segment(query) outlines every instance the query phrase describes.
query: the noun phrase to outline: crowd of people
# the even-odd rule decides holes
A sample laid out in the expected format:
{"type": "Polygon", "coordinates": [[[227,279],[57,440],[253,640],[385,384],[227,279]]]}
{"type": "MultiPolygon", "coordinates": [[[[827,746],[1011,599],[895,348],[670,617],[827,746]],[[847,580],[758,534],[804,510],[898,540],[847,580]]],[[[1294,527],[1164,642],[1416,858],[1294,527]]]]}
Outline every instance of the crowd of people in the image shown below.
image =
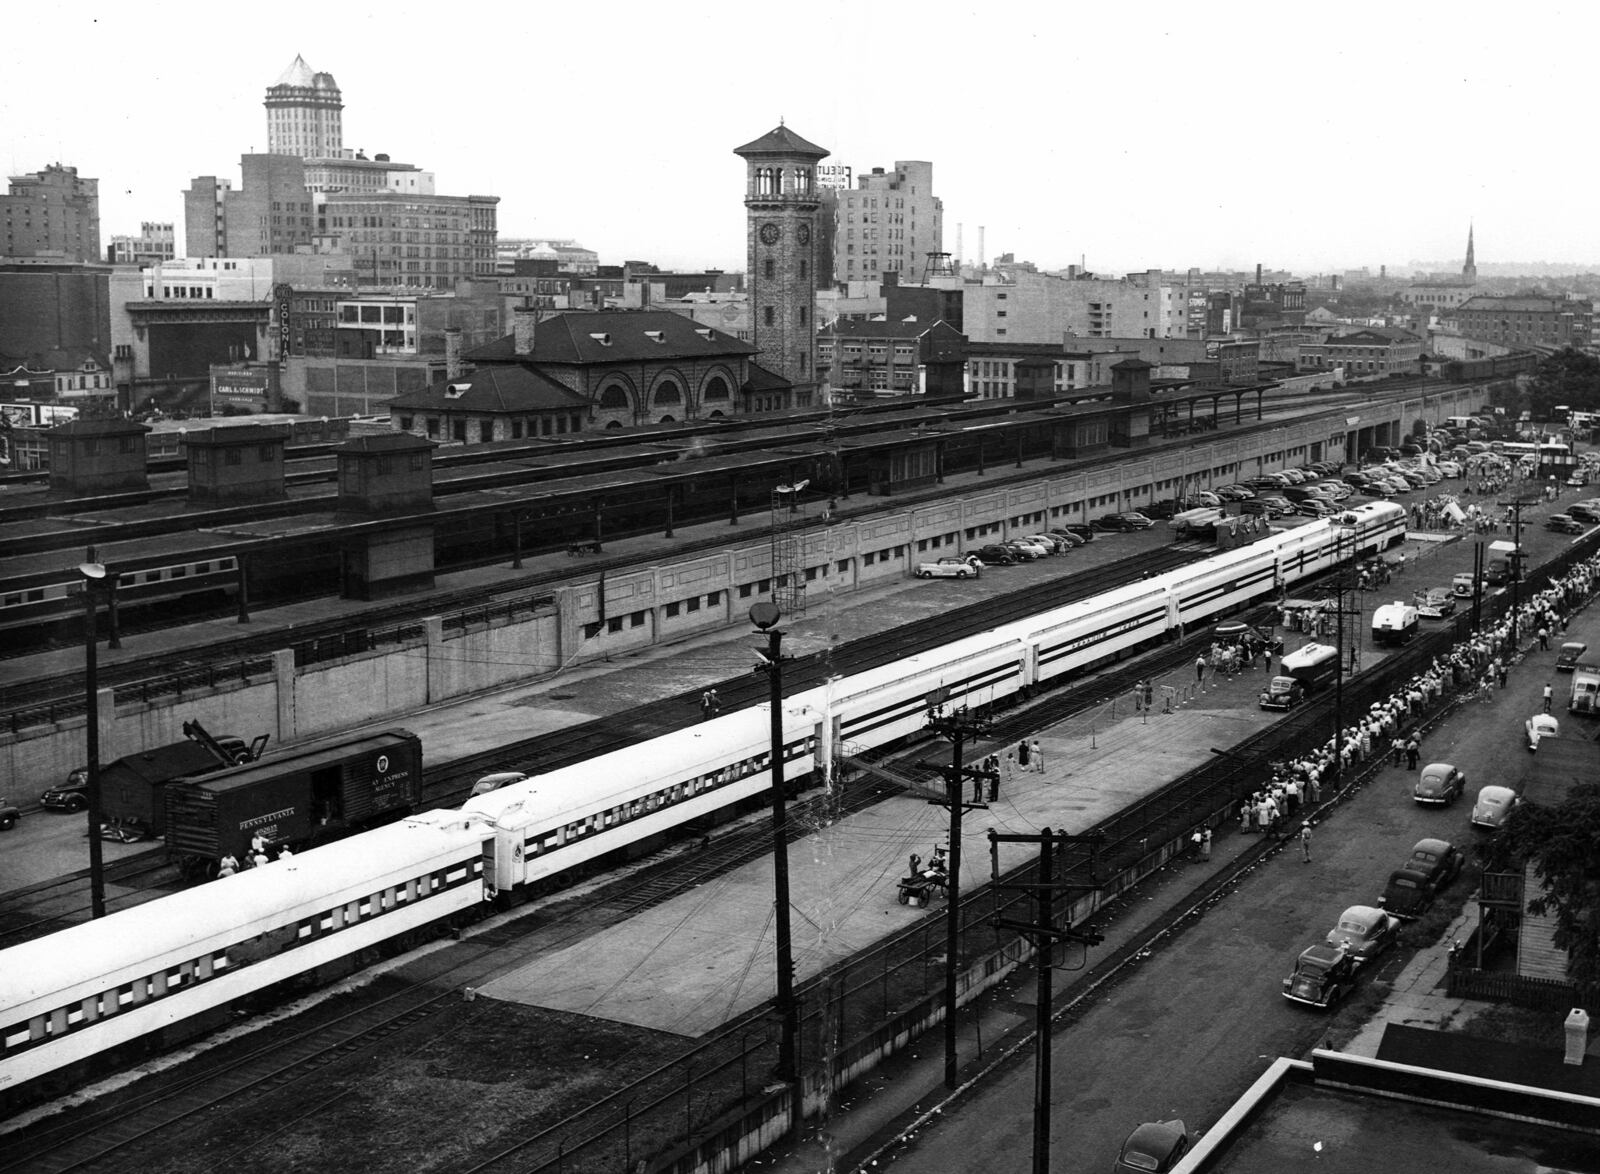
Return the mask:
{"type": "Polygon", "coordinates": [[[294,855],[287,844],[278,845],[276,857],[269,857],[268,850],[272,846],[263,835],[258,834],[253,836],[251,846],[242,860],[230,854],[223,856],[219,862],[218,878],[224,878],[252,868],[264,867],[274,860],[287,861],[294,855]]]}
{"type": "Polygon", "coordinates": [[[1334,737],[1293,761],[1274,764],[1269,784],[1242,801],[1238,815],[1242,831],[1280,834],[1301,807],[1319,804],[1323,788],[1333,784],[1336,774],[1379,758],[1387,760],[1389,767],[1416,771],[1421,757],[1421,731],[1417,721],[1437,706],[1448,691],[1463,694],[1506,688],[1510,666],[1522,658],[1522,649],[1533,642],[1548,648],[1550,632],[1565,632],[1570,615],[1590,598],[1600,577],[1600,555],[1579,564],[1548,587],[1522,602],[1517,611],[1457,645],[1363,714],[1334,737]]]}

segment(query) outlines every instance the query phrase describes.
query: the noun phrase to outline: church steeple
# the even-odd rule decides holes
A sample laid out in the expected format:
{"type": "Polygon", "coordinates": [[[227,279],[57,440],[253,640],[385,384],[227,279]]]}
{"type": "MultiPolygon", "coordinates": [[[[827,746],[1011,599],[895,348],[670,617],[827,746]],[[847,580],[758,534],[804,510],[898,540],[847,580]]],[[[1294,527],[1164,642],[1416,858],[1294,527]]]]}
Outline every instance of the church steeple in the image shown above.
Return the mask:
{"type": "Polygon", "coordinates": [[[1475,263],[1474,242],[1474,227],[1469,221],[1469,236],[1467,244],[1465,262],[1462,272],[1464,284],[1472,285],[1476,283],[1477,272],[1475,263]]]}

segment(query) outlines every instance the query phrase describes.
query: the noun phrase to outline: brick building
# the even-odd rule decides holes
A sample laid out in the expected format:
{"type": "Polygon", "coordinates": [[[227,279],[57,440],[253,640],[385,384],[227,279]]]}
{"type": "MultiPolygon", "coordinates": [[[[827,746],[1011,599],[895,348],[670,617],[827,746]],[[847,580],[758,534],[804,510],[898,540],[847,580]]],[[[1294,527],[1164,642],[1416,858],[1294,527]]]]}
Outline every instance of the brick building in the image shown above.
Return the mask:
{"type": "Polygon", "coordinates": [[[9,178],[9,195],[0,196],[0,256],[16,258],[43,257],[83,263],[98,262],[102,259],[98,202],[98,180],[79,176],[76,167],[65,167],[56,163],[39,172],[9,178]]]}
{"type": "Polygon", "coordinates": [[[880,167],[856,176],[857,186],[832,193],[828,200],[832,214],[832,278],[837,282],[854,280],[916,282],[921,281],[928,252],[943,252],[943,201],[933,194],[931,161],[896,161],[891,171],[880,167]]]}
{"type": "Polygon", "coordinates": [[[1552,297],[1509,297],[1475,296],[1444,316],[1465,337],[1508,346],[1537,346],[1586,348],[1591,342],[1593,307],[1590,301],[1552,297]]]}
{"type": "Polygon", "coordinates": [[[818,365],[837,399],[868,399],[916,394],[959,395],[962,391],[962,372],[966,359],[966,341],[961,332],[944,322],[910,320],[837,320],[818,336],[818,365]]]}
{"type": "Polygon", "coordinates": [[[1395,374],[1417,375],[1421,372],[1423,339],[1407,331],[1375,328],[1368,328],[1347,334],[1330,336],[1321,343],[1309,343],[1300,345],[1297,369],[1303,372],[1331,371],[1342,367],[1347,379],[1373,379],[1395,374]]]}
{"type": "Polygon", "coordinates": [[[421,436],[472,443],[779,410],[789,404],[792,390],[786,380],[754,362],[755,346],[669,311],[597,311],[541,316],[536,309],[519,308],[513,313],[513,333],[447,360],[446,373],[424,390],[397,396],[388,408],[395,428],[421,436]]]}

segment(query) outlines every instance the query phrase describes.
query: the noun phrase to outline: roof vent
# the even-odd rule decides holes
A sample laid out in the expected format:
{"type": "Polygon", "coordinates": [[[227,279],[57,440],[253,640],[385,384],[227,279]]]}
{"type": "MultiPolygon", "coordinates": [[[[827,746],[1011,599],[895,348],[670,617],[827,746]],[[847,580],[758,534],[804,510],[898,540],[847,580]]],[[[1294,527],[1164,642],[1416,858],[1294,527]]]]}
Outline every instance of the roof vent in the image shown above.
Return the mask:
{"type": "Polygon", "coordinates": [[[445,398],[452,400],[461,398],[472,387],[470,382],[448,383],[445,389],[445,398]]]}
{"type": "Polygon", "coordinates": [[[713,331],[708,328],[696,328],[694,332],[709,342],[712,338],[713,331]]]}
{"type": "Polygon", "coordinates": [[[588,336],[600,344],[600,345],[608,347],[612,345],[611,335],[608,333],[592,333],[588,336]]]}
{"type": "Polygon", "coordinates": [[[664,344],[665,340],[663,331],[648,330],[644,332],[647,338],[658,344],[664,344]]]}

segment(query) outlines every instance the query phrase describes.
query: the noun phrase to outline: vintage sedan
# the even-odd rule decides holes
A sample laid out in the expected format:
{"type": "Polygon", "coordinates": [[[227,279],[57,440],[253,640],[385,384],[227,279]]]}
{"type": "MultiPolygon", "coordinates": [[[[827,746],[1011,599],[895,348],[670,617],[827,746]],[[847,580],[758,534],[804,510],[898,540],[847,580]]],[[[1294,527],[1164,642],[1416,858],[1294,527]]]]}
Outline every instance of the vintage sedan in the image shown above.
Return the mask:
{"type": "Polygon", "coordinates": [[[1173,1169],[1187,1152],[1189,1141],[1185,1124],[1181,1119],[1162,1122],[1149,1122],[1137,1126],[1123,1143],[1112,1174],[1165,1174],[1173,1169]]]}
{"type": "Polygon", "coordinates": [[[1600,502],[1592,500],[1587,500],[1572,504],[1567,509],[1567,515],[1585,523],[1595,523],[1600,522],[1600,502]]]}
{"type": "Polygon", "coordinates": [[[1583,532],[1585,528],[1584,524],[1569,514],[1553,514],[1545,521],[1545,528],[1554,532],[1570,534],[1578,534],[1583,532]]]}
{"type": "Polygon", "coordinates": [[[1464,793],[1465,783],[1465,774],[1449,763],[1437,762],[1426,765],[1422,770],[1414,787],[1414,801],[1421,804],[1442,805],[1452,803],[1464,793]]]}
{"type": "Polygon", "coordinates": [[[1434,587],[1426,590],[1419,598],[1416,605],[1419,616],[1426,618],[1439,619],[1447,618],[1455,612],[1457,605],[1455,595],[1450,587],[1434,587]]]}
{"type": "Polygon", "coordinates": [[[1587,644],[1583,642],[1570,641],[1562,644],[1559,650],[1555,665],[1556,672],[1572,672],[1587,651],[1587,644]]]}
{"type": "Polygon", "coordinates": [[[1325,938],[1326,944],[1344,947],[1358,967],[1379,956],[1397,942],[1401,922],[1398,918],[1374,906],[1357,905],[1347,908],[1325,938]]]}
{"type": "Polygon", "coordinates": [[[1108,515],[1096,520],[1095,524],[1099,529],[1123,532],[1135,531],[1151,528],[1155,524],[1153,520],[1136,511],[1127,511],[1108,515]]]}
{"type": "Polygon", "coordinates": [[[1283,980],[1283,997],[1292,1001],[1324,1009],[1331,1007],[1351,989],[1355,982],[1357,962],[1344,946],[1323,942],[1307,947],[1297,958],[1293,973],[1283,980]]]}
{"type": "Polygon", "coordinates": [[[1463,853],[1448,842],[1432,837],[1418,842],[1403,865],[1392,873],[1380,903],[1384,910],[1402,918],[1415,918],[1424,913],[1436,895],[1450,884],[1459,874],[1463,866],[1463,853]]]}
{"type": "Polygon", "coordinates": [[[986,566],[1008,566],[1013,565],[1020,561],[1017,554],[1003,546],[995,544],[981,546],[975,553],[976,557],[986,566]]]}
{"type": "Polygon", "coordinates": [[[972,556],[959,557],[955,556],[946,556],[931,562],[920,563],[915,572],[916,577],[926,579],[942,577],[966,579],[980,577],[983,563],[972,556]]]}
{"type": "Polygon", "coordinates": [[[1498,829],[1518,802],[1518,795],[1512,788],[1496,785],[1488,785],[1481,789],[1470,817],[1471,826],[1491,830],[1498,829]]]}
{"type": "Polygon", "coordinates": [[[0,796],[0,831],[9,830],[17,823],[21,816],[21,810],[15,805],[10,803],[4,798],[0,796]]]}
{"type": "Polygon", "coordinates": [[[1559,722],[1552,714],[1538,713],[1529,717],[1525,724],[1526,745],[1530,752],[1536,752],[1541,741],[1546,738],[1555,738],[1560,736],[1559,722]]]}

